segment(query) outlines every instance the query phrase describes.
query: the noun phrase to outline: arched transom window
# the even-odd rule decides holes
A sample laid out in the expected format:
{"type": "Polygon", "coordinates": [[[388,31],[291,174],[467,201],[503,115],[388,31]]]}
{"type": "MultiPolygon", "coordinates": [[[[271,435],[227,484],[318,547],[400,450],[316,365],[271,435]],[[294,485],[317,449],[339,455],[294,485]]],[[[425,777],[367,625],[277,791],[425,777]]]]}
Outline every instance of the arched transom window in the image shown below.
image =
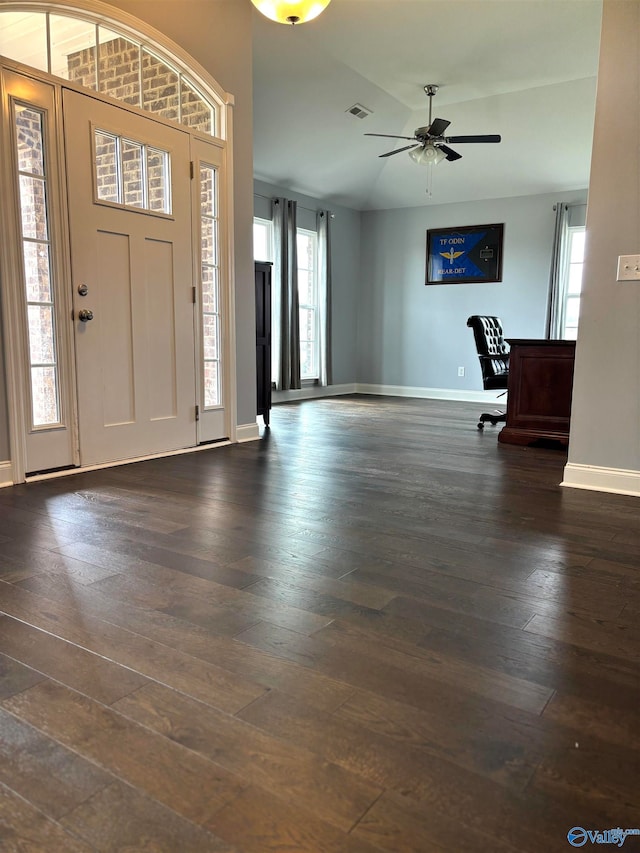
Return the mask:
{"type": "Polygon", "coordinates": [[[89,14],[62,14],[58,12],[0,9],[0,55],[67,80],[212,136],[221,136],[218,113],[215,103],[200,90],[195,82],[164,52],[139,40],[131,33],[114,25],[91,19],[89,14]]]}

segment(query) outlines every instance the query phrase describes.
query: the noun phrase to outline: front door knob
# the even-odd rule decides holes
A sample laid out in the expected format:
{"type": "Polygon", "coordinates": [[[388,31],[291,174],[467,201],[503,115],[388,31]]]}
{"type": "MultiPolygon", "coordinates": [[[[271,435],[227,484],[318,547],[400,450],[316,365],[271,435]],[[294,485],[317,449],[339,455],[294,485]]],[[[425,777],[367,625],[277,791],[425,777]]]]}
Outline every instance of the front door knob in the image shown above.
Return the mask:
{"type": "Polygon", "coordinates": [[[80,321],[85,323],[93,319],[94,316],[92,311],[87,309],[81,309],[78,314],[78,318],[80,321]]]}

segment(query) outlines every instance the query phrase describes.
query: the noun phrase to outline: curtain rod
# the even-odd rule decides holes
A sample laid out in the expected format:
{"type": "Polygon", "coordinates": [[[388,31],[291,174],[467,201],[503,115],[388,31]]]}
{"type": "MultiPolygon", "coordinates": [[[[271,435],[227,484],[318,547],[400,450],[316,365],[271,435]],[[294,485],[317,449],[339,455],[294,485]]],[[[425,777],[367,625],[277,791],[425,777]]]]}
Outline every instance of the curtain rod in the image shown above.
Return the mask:
{"type": "MultiPolygon", "coordinates": [[[[321,208],[312,209],[305,206],[301,204],[297,204],[299,208],[307,211],[313,213],[318,213],[321,208]]],[[[270,196],[266,196],[259,193],[254,193],[254,198],[255,197],[270,201],[274,201],[274,197],[270,196]]],[[[579,202],[565,203],[567,207],[573,207],[586,206],[587,202],[579,202]]],[[[335,219],[335,213],[330,214],[331,219],[335,219]]],[[[553,207],[554,211],[556,207],[556,203],[554,203],[553,207]]]]}
{"type": "MultiPolygon", "coordinates": [[[[298,203],[298,208],[308,211],[308,212],[317,213],[323,209],[320,208],[312,209],[298,203]]],[[[266,196],[259,193],[254,193],[254,197],[255,197],[270,201],[274,201],[274,197],[270,196],[266,196]]],[[[335,214],[331,212],[330,217],[331,219],[335,219],[335,214]]]]}
{"type": "MultiPolygon", "coordinates": [[[[582,206],[586,206],[588,202],[584,201],[586,202],[576,202],[570,203],[564,202],[560,202],[558,203],[564,204],[565,207],[569,208],[582,206]]],[[[553,210],[557,210],[556,209],[558,202],[557,202],[553,204],[553,210]]]]}

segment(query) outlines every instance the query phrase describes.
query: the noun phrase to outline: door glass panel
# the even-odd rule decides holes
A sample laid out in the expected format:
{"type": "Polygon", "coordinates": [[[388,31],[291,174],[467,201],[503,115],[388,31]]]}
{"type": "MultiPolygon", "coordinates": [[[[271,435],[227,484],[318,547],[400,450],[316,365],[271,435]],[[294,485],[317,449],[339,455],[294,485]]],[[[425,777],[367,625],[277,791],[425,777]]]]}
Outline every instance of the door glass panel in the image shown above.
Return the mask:
{"type": "Polygon", "coordinates": [[[142,86],[143,108],[153,113],[175,121],[179,120],[180,96],[180,84],[179,75],[172,69],[152,54],[143,49],[142,54],[142,86]]]}
{"type": "Polygon", "coordinates": [[[217,265],[217,220],[203,215],[201,232],[202,240],[202,252],[203,262],[212,265],[217,265]]]}
{"type": "Polygon", "coordinates": [[[217,324],[215,315],[206,315],[204,318],[204,353],[205,359],[212,360],[217,360],[218,356],[217,335],[217,324]]]}
{"type": "Polygon", "coordinates": [[[171,192],[171,164],[169,152],[148,146],[143,143],[121,137],[103,130],[94,129],[94,146],[95,152],[94,175],[97,200],[158,213],[171,214],[172,209],[171,192]]]}
{"type": "Polygon", "coordinates": [[[140,47],[117,33],[99,26],[98,61],[98,71],[99,91],[123,102],[136,106],[141,106],[140,69],[140,47]]]}
{"type": "Polygon", "coordinates": [[[42,141],[43,137],[42,122],[42,115],[36,110],[24,107],[16,114],[16,127],[18,162],[18,168],[20,172],[43,176],[44,172],[42,141]]]}
{"type": "Polygon", "coordinates": [[[46,244],[28,242],[24,242],[23,249],[26,293],[28,302],[42,303],[52,302],[50,274],[49,248],[46,244]]]}
{"type": "Polygon", "coordinates": [[[208,168],[201,169],[201,215],[204,217],[215,217],[217,214],[217,195],[215,191],[215,186],[216,174],[215,170],[208,168]]]}
{"type": "Polygon", "coordinates": [[[123,139],[121,144],[122,156],[123,202],[124,206],[146,208],[144,196],[142,166],[142,145],[128,140],[123,139]]]}
{"type": "Polygon", "coordinates": [[[32,427],[49,426],[60,422],[53,292],[51,284],[49,230],[48,224],[46,159],[44,149],[43,112],[32,107],[16,103],[14,114],[15,141],[19,167],[19,192],[23,237],[24,280],[31,373],[31,395],[32,427]]]}
{"type": "Polygon", "coordinates": [[[51,425],[58,421],[58,408],[57,371],[55,366],[48,367],[32,367],[31,372],[33,423],[34,427],[51,425]]]}
{"type": "Polygon", "coordinates": [[[48,71],[47,51],[46,14],[23,11],[21,12],[3,12],[0,27],[0,55],[12,58],[24,64],[44,71],[48,71]]]}
{"type": "Polygon", "coordinates": [[[213,134],[213,111],[211,106],[202,95],[191,86],[182,77],[181,82],[181,123],[193,129],[209,134],[213,134]]]}
{"type": "Polygon", "coordinates": [[[46,241],[48,237],[45,190],[45,183],[44,179],[27,176],[21,174],[19,179],[20,185],[20,200],[23,237],[46,241]]]}
{"type": "Polygon", "coordinates": [[[205,408],[214,408],[220,404],[219,385],[218,362],[214,361],[206,361],[204,369],[204,404],[205,408]]]}
{"type": "Polygon", "coordinates": [[[148,206],[150,210],[169,214],[171,210],[169,156],[167,152],[149,147],[147,153],[148,206]]]}
{"type": "Polygon", "coordinates": [[[32,364],[52,364],[55,360],[53,328],[53,310],[51,305],[37,305],[29,304],[28,312],[30,356],[32,364]]]}
{"type": "Polygon", "coordinates": [[[4,11],[0,7],[0,54],[92,90],[97,90],[114,98],[211,135],[216,135],[216,108],[171,62],[168,56],[163,58],[160,47],[152,53],[128,36],[97,23],[99,16],[73,17],[71,12],[67,14],[34,12],[26,9],[18,12],[4,11]]]}
{"type": "Polygon", "coordinates": [[[56,76],[68,79],[80,85],[95,90],[97,86],[96,75],[96,26],[90,22],[52,14],[49,18],[50,35],[51,73],[56,76]]]}
{"type": "Polygon", "coordinates": [[[121,200],[120,195],[118,140],[116,136],[100,131],[95,131],[95,176],[96,192],[98,199],[118,204],[121,200]]]}
{"type": "Polygon", "coordinates": [[[217,171],[213,166],[202,165],[200,169],[200,212],[201,238],[200,243],[202,296],[204,383],[204,407],[208,408],[220,405],[221,399],[220,377],[219,314],[219,283],[218,250],[219,236],[217,171]]]}
{"type": "Polygon", "coordinates": [[[217,270],[213,267],[203,265],[202,270],[202,295],[203,311],[210,313],[219,313],[218,298],[219,292],[217,270]]]}

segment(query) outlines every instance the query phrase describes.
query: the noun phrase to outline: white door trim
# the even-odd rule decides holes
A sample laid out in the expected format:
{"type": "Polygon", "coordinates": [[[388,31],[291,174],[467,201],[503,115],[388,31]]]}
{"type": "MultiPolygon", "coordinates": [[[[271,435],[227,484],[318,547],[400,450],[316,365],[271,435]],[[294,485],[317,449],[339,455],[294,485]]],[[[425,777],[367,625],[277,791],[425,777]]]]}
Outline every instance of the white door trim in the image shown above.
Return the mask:
{"type": "Polygon", "coordinates": [[[70,280],[69,247],[66,211],[65,179],[60,112],[60,90],[53,83],[0,66],[0,76],[2,84],[2,147],[7,152],[0,165],[5,191],[1,202],[3,234],[7,235],[6,247],[0,259],[0,272],[3,282],[3,330],[11,458],[14,482],[23,482],[28,464],[28,434],[30,430],[26,405],[30,392],[29,367],[29,348],[23,293],[14,283],[15,276],[23,272],[21,217],[16,180],[17,168],[12,111],[12,102],[32,104],[47,115],[45,131],[48,180],[49,243],[52,249],[50,259],[56,306],[55,314],[61,419],[68,434],[69,454],[65,464],[78,465],[77,415],[75,391],[75,364],[70,315],[70,289],[64,285],[70,280]],[[11,92],[17,85],[21,88],[19,97],[11,92]]]}
{"type": "MultiPolygon", "coordinates": [[[[226,237],[223,246],[227,266],[226,285],[227,291],[226,386],[225,407],[227,411],[230,443],[238,442],[235,290],[232,116],[233,96],[223,90],[205,69],[176,44],[142,21],[96,0],[75,0],[73,8],[100,15],[139,36],[146,36],[150,47],[155,43],[167,50],[219,105],[221,140],[192,131],[191,136],[220,144],[225,148],[224,200],[220,202],[224,207],[226,237]]],[[[6,378],[10,459],[12,483],[26,482],[26,422],[23,397],[28,385],[27,359],[18,356],[26,352],[28,344],[16,289],[10,287],[12,271],[21,266],[20,215],[16,193],[3,193],[0,199],[0,226],[7,239],[0,261],[0,294],[3,310],[2,324],[6,378]]],[[[71,267],[61,102],[64,87],[112,104],[114,101],[100,94],[69,83],[15,61],[0,59],[0,74],[5,69],[54,88],[55,130],[49,143],[55,146],[56,185],[55,212],[56,220],[56,239],[60,241],[58,256],[60,281],[71,282],[71,267]]],[[[70,389],[67,412],[73,432],[74,454],[78,461],[77,407],[74,348],[71,323],[62,325],[62,345],[60,355],[68,366],[67,381],[70,389]]],[[[17,3],[12,0],[0,0],[0,8],[13,6],[38,11],[70,10],[69,5],[41,0],[17,3]]],[[[0,179],[6,187],[16,178],[12,171],[13,155],[0,161],[0,179]]],[[[117,101],[121,108],[189,132],[187,128],[117,101]]],[[[3,148],[12,130],[4,113],[8,102],[0,83],[2,102],[3,148]]],[[[71,286],[61,288],[65,311],[71,316],[71,286]]]]}
{"type": "MultiPolygon", "coordinates": [[[[19,232],[20,214],[16,192],[5,191],[0,196],[0,226],[5,237],[4,249],[0,256],[0,280],[2,287],[3,336],[7,397],[7,409],[13,482],[23,482],[26,467],[26,438],[27,426],[23,403],[23,391],[27,386],[27,351],[21,307],[21,301],[17,297],[16,288],[9,285],[14,270],[21,269],[22,261],[20,256],[21,236],[19,232]]],[[[0,93],[2,101],[2,115],[0,121],[2,128],[2,148],[9,154],[0,160],[0,179],[5,188],[13,187],[15,182],[15,160],[9,109],[9,101],[5,85],[3,70],[0,66],[0,93]]]]}
{"type": "Polygon", "coordinates": [[[198,443],[217,442],[223,437],[235,442],[236,427],[235,348],[235,324],[231,322],[235,309],[232,267],[233,257],[232,221],[233,209],[230,200],[232,192],[229,182],[227,162],[230,149],[216,140],[192,138],[191,153],[194,175],[192,183],[193,246],[194,282],[198,282],[198,313],[196,335],[196,367],[198,403],[200,412],[198,424],[198,443]],[[217,202],[219,230],[218,236],[219,256],[218,262],[220,315],[222,320],[222,326],[219,331],[222,354],[220,383],[222,391],[221,407],[207,410],[205,406],[203,369],[204,363],[202,318],[203,298],[201,272],[203,258],[200,240],[200,169],[203,165],[216,169],[218,184],[217,202]],[[224,422],[221,426],[221,408],[224,422]]]}
{"type": "MultiPolygon", "coordinates": [[[[227,310],[226,325],[227,337],[225,377],[226,381],[225,403],[229,429],[229,438],[232,443],[238,442],[237,401],[236,327],[235,286],[235,248],[234,239],[233,146],[227,140],[224,178],[224,199],[223,203],[226,219],[225,226],[226,268],[227,310]]],[[[233,123],[233,100],[226,111],[227,133],[228,140],[232,139],[233,123]]]]}

